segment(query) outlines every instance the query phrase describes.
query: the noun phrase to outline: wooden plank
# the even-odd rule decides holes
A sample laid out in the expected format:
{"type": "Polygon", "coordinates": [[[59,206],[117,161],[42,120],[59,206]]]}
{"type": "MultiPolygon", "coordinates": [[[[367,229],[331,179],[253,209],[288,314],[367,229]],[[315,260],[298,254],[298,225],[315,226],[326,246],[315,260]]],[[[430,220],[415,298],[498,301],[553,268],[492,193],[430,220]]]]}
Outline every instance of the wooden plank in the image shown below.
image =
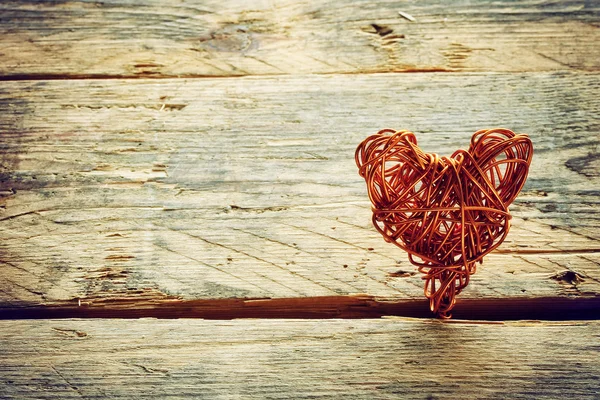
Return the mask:
{"type": "Polygon", "coordinates": [[[0,392],[5,399],[137,398],[179,398],[322,399],[345,398],[361,399],[422,398],[567,398],[594,399],[600,392],[600,351],[598,344],[600,323],[596,321],[551,323],[525,322],[500,324],[454,323],[400,319],[373,320],[239,320],[223,322],[192,320],[159,321],[153,320],[78,320],[0,321],[0,343],[3,353],[0,363],[0,392]]]}
{"type": "Polygon", "coordinates": [[[23,79],[83,77],[131,77],[226,76],[313,73],[345,73],[423,71],[526,71],[573,70],[597,71],[600,65],[598,2],[578,0],[556,2],[531,0],[512,1],[448,2],[437,0],[402,3],[385,0],[373,1],[366,5],[363,1],[303,2],[288,0],[247,2],[238,0],[193,2],[189,1],[74,1],[48,2],[13,0],[0,3],[0,76],[4,79],[23,79]],[[401,14],[413,16],[414,22],[401,14]]]}
{"type": "Polygon", "coordinates": [[[535,153],[529,180],[513,207],[514,223],[505,245],[488,257],[461,298],[540,298],[597,296],[600,291],[600,245],[598,185],[598,89],[600,78],[593,74],[474,74],[346,75],[195,80],[63,81],[6,82],[0,87],[2,171],[0,299],[3,308],[76,300],[92,306],[109,300],[138,302],[171,299],[283,298],[364,294],[388,300],[422,299],[422,281],[402,251],[384,242],[370,225],[370,206],[352,156],[360,140],[384,127],[413,129],[425,150],[448,154],[460,147],[466,147],[474,130],[499,125],[532,135],[535,153]]]}

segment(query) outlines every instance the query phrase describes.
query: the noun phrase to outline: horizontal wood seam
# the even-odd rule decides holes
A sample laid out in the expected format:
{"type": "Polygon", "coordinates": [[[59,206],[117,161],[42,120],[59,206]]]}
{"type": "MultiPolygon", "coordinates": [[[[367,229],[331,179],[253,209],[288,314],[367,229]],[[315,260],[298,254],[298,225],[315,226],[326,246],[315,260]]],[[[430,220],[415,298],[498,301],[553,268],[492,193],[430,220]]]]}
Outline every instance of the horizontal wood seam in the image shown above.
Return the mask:
{"type": "MultiPolygon", "coordinates": [[[[90,318],[156,318],[161,319],[192,318],[216,320],[226,320],[242,318],[285,319],[379,318],[385,316],[424,318],[432,318],[427,301],[419,299],[400,300],[379,298],[367,294],[346,296],[325,296],[301,298],[216,299],[184,300],[174,297],[136,299],[132,298],[90,299],[77,299],[38,306],[16,305],[0,308],[0,319],[90,318]]],[[[467,320],[507,321],[512,320],[585,320],[600,319],[600,295],[575,298],[521,298],[461,299],[453,312],[453,318],[467,320]]]]}
{"type": "MultiPolygon", "coordinates": [[[[44,81],[67,80],[107,80],[152,79],[158,80],[169,79],[219,79],[253,77],[263,78],[282,76],[289,76],[306,75],[304,74],[282,73],[265,73],[261,74],[239,73],[234,73],[227,75],[195,74],[174,74],[152,73],[124,74],[67,74],[43,74],[32,73],[28,74],[14,74],[0,75],[0,82],[13,81],[44,81]]],[[[320,72],[311,73],[310,75],[356,75],[389,74],[436,73],[459,74],[499,74],[495,71],[477,70],[466,71],[458,69],[436,68],[414,68],[408,69],[405,68],[396,70],[370,70],[348,71],[320,72]]],[[[509,74],[530,73],[534,74],[547,73],[574,73],[591,74],[598,73],[600,69],[592,68],[577,70],[569,68],[546,71],[534,71],[524,70],[520,71],[500,72],[504,74],[509,74]]]]}

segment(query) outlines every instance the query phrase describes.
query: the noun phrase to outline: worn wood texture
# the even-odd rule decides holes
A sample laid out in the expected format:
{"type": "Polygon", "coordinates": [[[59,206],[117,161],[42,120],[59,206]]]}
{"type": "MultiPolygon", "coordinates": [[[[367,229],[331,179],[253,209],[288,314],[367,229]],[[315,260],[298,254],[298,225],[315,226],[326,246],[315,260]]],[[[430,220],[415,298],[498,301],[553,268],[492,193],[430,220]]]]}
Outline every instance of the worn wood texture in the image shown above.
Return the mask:
{"type": "Polygon", "coordinates": [[[454,398],[551,399],[561,398],[596,399],[600,393],[600,322],[570,322],[552,323],[526,322],[499,324],[422,322],[414,320],[384,319],[375,320],[241,320],[222,322],[195,320],[158,321],[154,320],[78,320],[0,321],[0,346],[3,350],[0,366],[0,392],[4,399],[136,398],[265,399],[393,399],[397,398],[422,399],[454,398]]]}
{"type": "Polygon", "coordinates": [[[499,125],[532,135],[535,152],[529,180],[513,207],[514,225],[504,245],[488,257],[461,298],[536,298],[596,296],[600,293],[599,144],[599,76],[592,74],[429,74],[425,73],[247,78],[198,80],[60,81],[5,82],[0,86],[2,170],[0,301],[5,308],[80,299],[86,306],[113,300],[137,302],[182,299],[336,296],[363,293],[383,299],[422,299],[422,281],[402,251],[384,242],[371,226],[369,201],[353,160],[356,144],[382,127],[414,129],[424,150],[447,154],[467,145],[474,130],[499,125]]]}
{"type": "Polygon", "coordinates": [[[0,3],[0,74],[1,79],[92,77],[131,77],[228,76],[300,73],[351,73],[417,71],[523,71],[574,70],[597,71],[600,65],[599,1],[452,1],[429,0],[417,2],[371,1],[300,2],[296,0],[261,1],[120,1],[66,1],[57,2],[21,1],[4,1],[0,3]],[[413,16],[415,22],[403,17],[400,12],[413,16]]]}

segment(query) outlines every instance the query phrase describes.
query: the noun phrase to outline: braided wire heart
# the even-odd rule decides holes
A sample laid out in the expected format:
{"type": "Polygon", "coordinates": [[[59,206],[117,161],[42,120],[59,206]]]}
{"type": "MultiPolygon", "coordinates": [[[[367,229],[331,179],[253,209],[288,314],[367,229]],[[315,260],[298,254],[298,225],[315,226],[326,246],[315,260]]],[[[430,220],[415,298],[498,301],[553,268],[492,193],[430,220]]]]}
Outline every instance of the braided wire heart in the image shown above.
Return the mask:
{"type": "Polygon", "coordinates": [[[502,243],[509,231],[511,218],[508,207],[517,196],[526,180],[533,153],[532,143],[529,136],[498,128],[478,131],[473,135],[468,151],[458,150],[448,158],[424,152],[417,146],[416,137],[411,131],[384,129],[364,140],[357,148],[355,158],[360,174],[366,181],[368,194],[373,206],[373,224],[387,242],[393,243],[408,253],[409,260],[425,276],[425,296],[429,299],[431,310],[441,318],[451,318],[450,312],[456,302],[456,296],[468,285],[470,275],[476,272],[476,263],[502,243]]]}

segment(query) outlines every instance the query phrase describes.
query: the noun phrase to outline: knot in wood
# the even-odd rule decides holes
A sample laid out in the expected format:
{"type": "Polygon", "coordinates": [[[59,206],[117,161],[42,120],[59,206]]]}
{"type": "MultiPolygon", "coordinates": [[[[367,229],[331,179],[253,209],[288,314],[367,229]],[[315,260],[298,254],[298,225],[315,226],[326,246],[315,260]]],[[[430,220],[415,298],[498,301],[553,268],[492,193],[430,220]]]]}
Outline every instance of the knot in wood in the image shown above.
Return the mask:
{"type": "Polygon", "coordinates": [[[424,275],[426,296],[430,301],[430,309],[442,318],[449,318],[458,294],[468,285],[470,276],[476,271],[475,264],[502,243],[509,230],[511,217],[508,207],[517,196],[526,180],[533,153],[532,143],[527,135],[515,133],[507,129],[480,130],[474,134],[468,151],[458,150],[448,158],[424,152],[417,146],[416,136],[411,132],[385,129],[365,139],[358,147],[355,156],[360,175],[365,179],[369,196],[373,206],[373,224],[387,242],[393,243],[407,252],[410,260],[424,275]]]}

